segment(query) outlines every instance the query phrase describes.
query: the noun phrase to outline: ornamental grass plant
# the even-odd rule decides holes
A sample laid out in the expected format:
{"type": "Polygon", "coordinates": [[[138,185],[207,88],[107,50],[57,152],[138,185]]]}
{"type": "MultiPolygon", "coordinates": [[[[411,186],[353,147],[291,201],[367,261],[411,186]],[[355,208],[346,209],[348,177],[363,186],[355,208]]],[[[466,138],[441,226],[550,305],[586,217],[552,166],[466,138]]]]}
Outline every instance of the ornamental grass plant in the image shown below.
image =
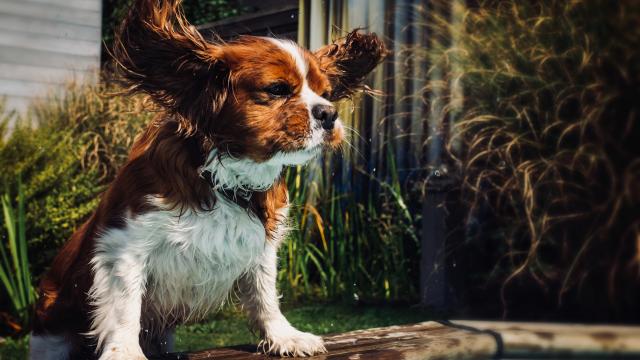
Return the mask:
{"type": "Polygon", "coordinates": [[[451,135],[447,140],[449,162],[460,174],[459,188],[450,197],[463,207],[456,227],[463,240],[450,243],[451,253],[470,275],[463,281],[468,303],[481,304],[492,302],[501,306],[485,306],[503,315],[529,318],[560,317],[589,321],[602,320],[631,321],[640,319],[640,166],[640,146],[636,143],[640,132],[638,92],[640,85],[640,3],[632,0],[610,1],[587,0],[503,1],[482,0],[465,9],[458,3],[447,15],[427,14],[425,30],[431,33],[433,46],[428,53],[432,71],[441,71],[443,77],[428,83],[423,95],[433,100],[431,108],[438,110],[451,135]],[[453,91],[453,84],[461,84],[462,92],[453,91]]]}

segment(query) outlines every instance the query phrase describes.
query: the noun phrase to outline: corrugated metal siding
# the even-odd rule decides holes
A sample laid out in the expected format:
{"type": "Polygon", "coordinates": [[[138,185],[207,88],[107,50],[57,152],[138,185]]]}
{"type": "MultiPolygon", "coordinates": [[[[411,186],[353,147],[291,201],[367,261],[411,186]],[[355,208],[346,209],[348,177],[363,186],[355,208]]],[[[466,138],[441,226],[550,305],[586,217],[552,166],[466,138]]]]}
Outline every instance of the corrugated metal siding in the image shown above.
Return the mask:
{"type": "Polygon", "coordinates": [[[64,83],[70,80],[83,81],[97,81],[97,70],[100,65],[101,37],[101,0],[0,0],[0,97],[6,98],[7,110],[15,109],[23,112],[31,100],[39,98],[47,94],[61,89],[64,83]]]}

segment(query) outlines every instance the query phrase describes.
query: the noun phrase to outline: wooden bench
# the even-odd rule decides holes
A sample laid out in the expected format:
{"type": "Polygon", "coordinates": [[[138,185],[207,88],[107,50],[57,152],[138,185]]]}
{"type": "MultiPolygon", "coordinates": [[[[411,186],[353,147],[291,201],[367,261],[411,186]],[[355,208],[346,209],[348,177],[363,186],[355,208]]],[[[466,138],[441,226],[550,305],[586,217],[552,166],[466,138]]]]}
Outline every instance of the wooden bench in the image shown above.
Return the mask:
{"type": "MultiPolygon", "coordinates": [[[[328,352],[308,359],[454,359],[557,358],[640,358],[640,327],[624,326],[534,323],[467,321],[435,322],[431,321],[410,325],[394,326],[354,331],[324,337],[328,352]]],[[[158,359],[268,359],[273,357],[256,353],[256,345],[244,345],[186,353],[168,354],[158,359]]]]}

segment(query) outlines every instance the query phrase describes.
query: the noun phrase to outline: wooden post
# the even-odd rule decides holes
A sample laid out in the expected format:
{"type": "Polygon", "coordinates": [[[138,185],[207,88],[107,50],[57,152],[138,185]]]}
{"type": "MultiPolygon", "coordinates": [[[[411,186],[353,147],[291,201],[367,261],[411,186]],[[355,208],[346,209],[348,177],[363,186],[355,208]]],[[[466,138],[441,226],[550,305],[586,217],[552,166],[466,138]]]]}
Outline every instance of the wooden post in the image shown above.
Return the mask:
{"type": "Polygon", "coordinates": [[[428,306],[438,310],[446,310],[448,306],[448,291],[445,256],[446,232],[446,217],[445,206],[446,192],[449,187],[446,171],[439,168],[433,171],[428,182],[428,188],[425,201],[423,202],[422,215],[420,281],[420,300],[422,306],[428,306]]]}

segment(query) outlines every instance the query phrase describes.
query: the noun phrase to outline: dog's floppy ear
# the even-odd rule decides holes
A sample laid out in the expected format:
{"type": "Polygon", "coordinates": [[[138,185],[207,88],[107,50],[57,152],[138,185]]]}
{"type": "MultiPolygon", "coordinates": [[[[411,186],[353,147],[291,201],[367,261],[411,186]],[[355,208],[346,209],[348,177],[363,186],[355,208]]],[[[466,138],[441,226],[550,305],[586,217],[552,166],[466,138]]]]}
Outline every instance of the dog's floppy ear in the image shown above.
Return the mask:
{"type": "Polygon", "coordinates": [[[156,102],[178,116],[187,132],[194,132],[200,123],[204,123],[219,112],[226,98],[228,70],[222,61],[222,46],[205,41],[201,35],[184,17],[179,0],[135,0],[134,4],[117,34],[113,52],[120,73],[129,86],[131,91],[147,93],[156,102]]]}
{"type": "Polygon", "coordinates": [[[334,42],[315,51],[314,54],[320,62],[320,67],[328,76],[332,84],[332,92],[330,98],[333,101],[348,97],[359,90],[367,90],[367,88],[363,83],[366,76],[380,63],[388,53],[383,41],[374,34],[365,34],[360,32],[356,29],[346,36],[335,41],[334,42]]]}

